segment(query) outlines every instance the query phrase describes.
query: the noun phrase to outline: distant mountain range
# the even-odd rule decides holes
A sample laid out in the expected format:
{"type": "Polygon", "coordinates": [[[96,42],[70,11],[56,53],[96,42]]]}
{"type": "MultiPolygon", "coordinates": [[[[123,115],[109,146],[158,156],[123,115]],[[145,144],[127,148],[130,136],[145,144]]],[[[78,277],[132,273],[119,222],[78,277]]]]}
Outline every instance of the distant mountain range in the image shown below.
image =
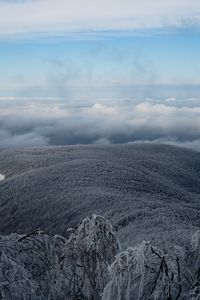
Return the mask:
{"type": "Polygon", "coordinates": [[[6,176],[4,180],[0,181],[0,234],[8,234],[12,232],[23,233],[40,228],[49,232],[67,235],[67,228],[74,226],[84,218],[94,213],[102,215],[109,219],[117,231],[119,237],[124,245],[134,245],[144,239],[149,240],[168,248],[174,242],[181,244],[187,243],[187,238],[200,227],[200,153],[194,151],[172,146],[152,144],[135,144],[133,145],[94,146],[75,146],[32,148],[13,150],[0,150],[0,173],[6,176]]]}

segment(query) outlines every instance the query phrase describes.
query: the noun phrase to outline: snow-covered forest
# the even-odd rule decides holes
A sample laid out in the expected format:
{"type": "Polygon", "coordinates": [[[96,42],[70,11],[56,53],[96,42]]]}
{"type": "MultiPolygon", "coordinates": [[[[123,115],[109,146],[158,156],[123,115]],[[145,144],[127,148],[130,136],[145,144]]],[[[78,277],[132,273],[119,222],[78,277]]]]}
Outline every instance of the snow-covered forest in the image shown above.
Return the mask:
{"type": "Polygon", "coordinates": [[[184,247],[193,233],[200,228],[200,212],[199,208],[200,198],[200,153],[190,150],[167,145],[145,144],[135,144],[133,145],[107,145],[69,146],[28,148],[12,150],[0,150],[0,173],[5,175],[5,179],[0,182],[0,235],[7,235],[14,232],[22,234],[41,228],[45,231],[66,236],[67,228],[76,226],[86,217],[95,213],[103,216],[111,221],[124,248],[138,244],[145,240],[150,240],[154,244],[163,249],[168,248],[168,245],[176,243],[184,247]]]}
{"type": "Polygon", "coordinates": [[[12,234],[0,237],[0,299],[14,300],[57,300],[137,300],[195,300],[200,299],[200,231],[195,232],[191,238],[191,243],[184,248],[177,245],[170,246],[167,252],[146,241],[134,247],[122,249],[110,222],[101,216],[94,215],[85,219],[75,228],[68,228],[67,237],[50,234],[41,230],[37,230],[24,235],[12,234]]]}

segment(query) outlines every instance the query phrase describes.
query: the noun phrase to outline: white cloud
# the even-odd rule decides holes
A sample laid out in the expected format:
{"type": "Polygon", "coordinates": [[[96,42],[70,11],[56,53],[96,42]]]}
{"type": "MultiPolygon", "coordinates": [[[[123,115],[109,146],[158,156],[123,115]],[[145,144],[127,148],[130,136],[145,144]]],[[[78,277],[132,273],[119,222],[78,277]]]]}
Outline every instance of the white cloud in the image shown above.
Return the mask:
{"type": "Polygon", "coordinates": [[[83,0],[61,0],[57,1],[53,0],[38,0],[34,1],[0,1],[0,36],[4,37],[20,35],[26,35],[39,34],[54,35],[78,32],[87,32],[94,33],[94,31],[109,30],[119,31],[124,30],[130,30],[152,28],[162,28],[168,26],[198,26],[200,22],[200,4],[199,0],[141,0],[83,0]]]}
{"type": "MultiPolygon", "coordinates": [[[[70,107],[67,100],[57,100],[47,101],[46,99],[38,101],[34,99],[28,102],[24,101],[13,101],[7,102],[7,108],[1,109],[1,101],[0,104],[0,148],[28,146],[60,145],[71,144],[92,144],[96,143],[101,144],[116,143],[145,142],[170,143],[200,150],[200,103],[195,102],[193,107],[186,106],[187,102],[186,100],[182,106],[176,106],[176,100],[167,105],[161,101],[150,99],[141,103],[132,101],[124,103],[124,101],[114,100],[108,98],[104,100],[100,100],[94,104],[88,104],[84,107],[77,102],[77,106],[70,107]]],[[[2,107],[6,104],[2,102],[2,107]]]]}
{"type": "Polygon", "coordinates": [[[171,113],[177,110],[176,108],[172,106],[168,106],[163,104],[153,104],[146,102],[142,102],[136,106],[136,110],[139,112],[144,113],[154,113],[152,114],[163,113],[161,114],[171,113]]]}
{"type": "Polygon", "coordinates": [[[116,117],[120,115],[119,111],[116,108],[116,107],[107,106],[99,103],[94,104],[91,108],[87,109],[85,109],[86,113],[93,116],[97,116],[101,115],[113,117],[117,116],[116,117]]]}
{"type": "Polygon", "coordinates": [[[164,100],[167,102],[172,102],[177,100],[177,98],[175,97],[170,97],[164,100]]]}

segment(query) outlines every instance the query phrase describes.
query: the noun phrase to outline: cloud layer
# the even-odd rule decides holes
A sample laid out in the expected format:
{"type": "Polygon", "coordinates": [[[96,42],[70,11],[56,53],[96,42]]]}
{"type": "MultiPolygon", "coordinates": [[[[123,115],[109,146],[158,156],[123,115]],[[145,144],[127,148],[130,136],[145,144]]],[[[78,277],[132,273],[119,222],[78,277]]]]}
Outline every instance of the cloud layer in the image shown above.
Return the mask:
{"type": "Polygon", "coordinates": [[[147,99],[142,102],[132,99],[126,100],[99,99],[99,101],[91,102],[87,101],[87,106],[83,104],[83,101],[74,101],[74,107],[66,99],[32,99],[34,100],[8,98],[0,101],[0,148],[8,148],[26,146],[62,145],[73,144],[98,144],[121,143],[147,142],[168,143],[184,146],[195,149],[200,150],[200,99],[188,99],[183,101],[173,98],[169,98],[162,101],[147,99]]]}
{"type": "Polygon", "coordinates": [[[73,0],[75,1],[61,0],[57,1],[53,0],[44,0],[8,1],[4,1],[0,0],[0,36],[4,37],[20,35],[24,36],[36,34],[55,35],[62,35],[67,33],[82,32],[93,34],[99,31],[130,31],[138,29],[150,29],[163,28],[173,26],[178,27],[199,26],[200,22],[200,2],[197,0],[139,0],[108,0],[73,0]]]}

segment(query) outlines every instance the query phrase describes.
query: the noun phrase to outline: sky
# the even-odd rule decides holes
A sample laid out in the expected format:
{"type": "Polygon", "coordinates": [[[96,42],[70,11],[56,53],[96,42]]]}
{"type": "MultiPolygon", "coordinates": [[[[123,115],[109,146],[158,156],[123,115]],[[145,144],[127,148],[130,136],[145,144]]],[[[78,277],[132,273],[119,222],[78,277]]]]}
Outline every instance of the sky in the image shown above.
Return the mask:
{"type": "Polygon", "coordinates": [[[199,120],[200,108],[200,0],[122,0],[58,0],[0,0],[0,148],[24,146],[36,146],[64,144],[106,143],[163,142],[181,145],[199,150],[200,146],[199,120]]]}

